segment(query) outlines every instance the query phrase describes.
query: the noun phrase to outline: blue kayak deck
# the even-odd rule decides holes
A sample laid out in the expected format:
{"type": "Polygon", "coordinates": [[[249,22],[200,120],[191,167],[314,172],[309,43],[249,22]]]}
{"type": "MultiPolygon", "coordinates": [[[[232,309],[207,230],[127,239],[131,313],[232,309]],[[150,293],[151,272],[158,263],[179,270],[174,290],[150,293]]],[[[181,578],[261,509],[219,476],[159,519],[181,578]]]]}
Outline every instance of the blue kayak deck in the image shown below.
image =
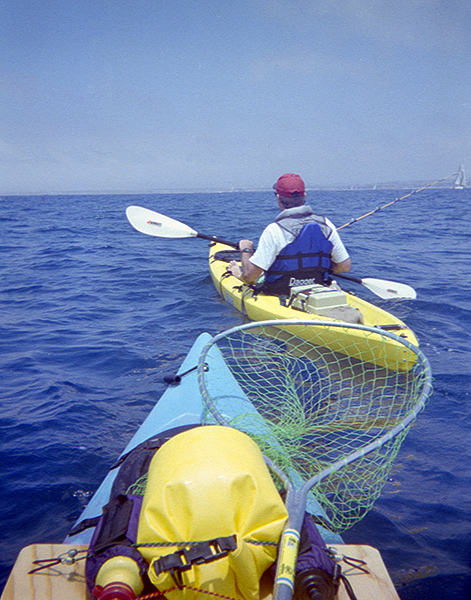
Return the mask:
{"type": "MultiPolygon", "coordinates": [[[[202,349],[212,337],[207,333],[203,333],[196,340],[178,371],[178,374],[186,373],[178,384],[172,384],[164,393],[124,450],[122,456],[153,436],[178,426],[201,424],[203,420],[204,404],[198,385],[196,368],[202,349]]],[[[264,427],[262,420],[257,417],[257,412],[234,378],[217,348],[213,346],[210,351],[211,369],[207,376],[208,385],[211,389],[211,396],[218,398],[218,405],[223,407],[223,414],[228,420],[237,415],[249,413],[254,416],[255,427],[264,427]],[[217,376],[211,378],[211,371],[217,372],[217,376]]],[[[102,507],[108,502],[112,486],[119,469],[114,469],[108,473],[82,514],[78,522],[101,515],[102,507]]],[[[69,544],[89,544],[94,529],[89,529],[68,538],[63,542],[69,544]]],[[[339,535],[320,527],[318,528],[327,544],[338,544],[344,543],[339,535]]],[[[308,503],[308,512],[325,516],[324,512],[311,493],[308,503]]]]}

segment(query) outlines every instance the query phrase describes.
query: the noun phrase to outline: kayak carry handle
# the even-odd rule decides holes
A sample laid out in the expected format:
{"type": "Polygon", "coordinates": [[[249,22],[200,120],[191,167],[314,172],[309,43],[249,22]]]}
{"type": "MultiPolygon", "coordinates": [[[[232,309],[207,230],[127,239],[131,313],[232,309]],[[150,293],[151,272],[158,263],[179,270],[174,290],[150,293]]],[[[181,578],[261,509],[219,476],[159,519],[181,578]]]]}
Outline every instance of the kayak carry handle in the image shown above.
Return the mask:
{"type": "MultiPolygon", "coordinates": [[[[188,370],[183,373],[179,374],[173,373],[175,374],[168,374],[164,375],[163,379],[166,384],[172,385],[179,384],[184,376],[185,376],[191,372],[195,371],[198,367],[198,365],[195,366],[188,370]]],[[[206,371],[210,370],[208,366],[205,362],[204,369],[206,371]]]]}

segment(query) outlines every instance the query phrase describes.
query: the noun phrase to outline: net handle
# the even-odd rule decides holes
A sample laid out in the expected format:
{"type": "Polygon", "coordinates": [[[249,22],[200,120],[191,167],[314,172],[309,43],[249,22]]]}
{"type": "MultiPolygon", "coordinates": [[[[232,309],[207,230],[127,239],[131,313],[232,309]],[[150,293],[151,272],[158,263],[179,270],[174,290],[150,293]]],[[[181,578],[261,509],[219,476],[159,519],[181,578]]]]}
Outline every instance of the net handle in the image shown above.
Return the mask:
{"type": "Polygon", "coordinates": [[[327,321],[318,321],[295,319],[275,320],[259,322],[252,322],[232,328],[213,337],[203,348],[199,358],[197,371],[199,388],[204,402],[217,422],[224,426],[231,427],[216,408],[207,391],[204,380],[206,357],[211,348],[220,340],[236,332],[251,329],[292,325],[324,326],[362,330],[381,335],[394,340],[408,348],[420,357],[425,371],[425,380],[420,396],[413,408],[399,424],[378,439],[335,463],[309,479],[300,489],[296,489],[287,475],[265,455],[265,462],[285,484],[287,488],[286,505],[288,517],[281,539],[273,596],[275,600],[291,600],[294,589],[294,578],[301,530],[307,503],[308,494],[312,487],[333,473],[372,452],[385,444],[407,428],[414,420],[423,408],[432,388],[432,380],[430,364],[428,360],[418,348],[410,342],[391,332],[368,326],[327,321]]]}

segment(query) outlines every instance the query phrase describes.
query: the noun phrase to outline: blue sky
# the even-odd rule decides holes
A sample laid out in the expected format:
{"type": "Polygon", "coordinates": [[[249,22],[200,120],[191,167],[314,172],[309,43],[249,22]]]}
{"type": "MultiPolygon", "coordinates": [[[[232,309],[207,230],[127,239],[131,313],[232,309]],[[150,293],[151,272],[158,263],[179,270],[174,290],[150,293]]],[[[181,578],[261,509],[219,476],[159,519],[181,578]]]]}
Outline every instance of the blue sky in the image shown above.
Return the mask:
{"type": "Polygon", "coordinates": [[[471,171],[471,1],[459,0],[74,0],[0,0],[0,107],[0,193],[124,192],[194,189],[268,188],[284,171],[300,172],[308,186],[418,180],[431,181],[454,173],[462,162],[471,171]]]}

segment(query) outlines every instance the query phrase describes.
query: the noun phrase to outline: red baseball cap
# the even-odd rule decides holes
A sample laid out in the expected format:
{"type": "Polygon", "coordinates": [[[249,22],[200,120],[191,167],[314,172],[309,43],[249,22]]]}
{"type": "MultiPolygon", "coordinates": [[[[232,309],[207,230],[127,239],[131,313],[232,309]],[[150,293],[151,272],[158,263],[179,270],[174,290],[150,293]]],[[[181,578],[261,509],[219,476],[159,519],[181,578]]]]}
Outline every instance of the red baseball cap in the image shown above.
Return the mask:
{"type": "Polygon", "coordinates": [[[305,185],[302,179],[299,175],[292,173],[288,173],[281,176],[273,187],[278,195],[289,198],[303,196],[305,193],[305,185]]]}

